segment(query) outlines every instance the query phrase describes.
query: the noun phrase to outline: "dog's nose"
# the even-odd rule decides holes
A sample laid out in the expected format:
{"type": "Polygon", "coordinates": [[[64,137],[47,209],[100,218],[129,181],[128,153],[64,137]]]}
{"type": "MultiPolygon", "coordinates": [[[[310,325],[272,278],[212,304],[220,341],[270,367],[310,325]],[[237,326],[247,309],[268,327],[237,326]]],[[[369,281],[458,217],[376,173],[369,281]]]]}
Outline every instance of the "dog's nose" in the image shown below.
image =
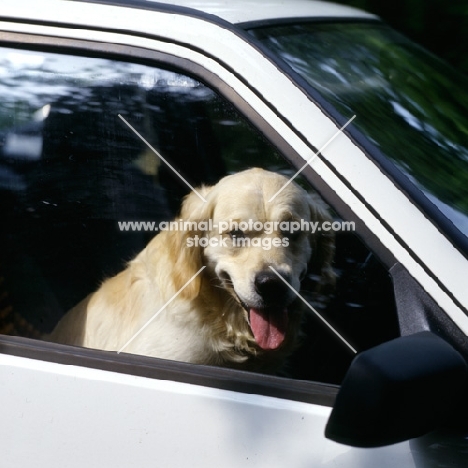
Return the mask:
{"type": "MultiPolygon", "coordinates": [[[[255,290],[263,299],[266,303],[280,302],[284,301],[285,297],[288,293],[289,287],[273,272],[259,272],[255,278],[255,290]]],[[[289,275],[282,275],[282,276],[286,282],[290,283],[289,275]]]]}

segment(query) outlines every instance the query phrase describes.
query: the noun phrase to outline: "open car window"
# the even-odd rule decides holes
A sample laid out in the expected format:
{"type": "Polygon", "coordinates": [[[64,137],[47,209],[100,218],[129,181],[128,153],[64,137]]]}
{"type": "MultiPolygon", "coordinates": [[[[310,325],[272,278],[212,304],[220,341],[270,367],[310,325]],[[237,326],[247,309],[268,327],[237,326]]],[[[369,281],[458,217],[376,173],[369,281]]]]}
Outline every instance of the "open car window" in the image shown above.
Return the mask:
{"type": "MultiPolygon", "coordinates": [[[[0,113],[0,208],[2,212],[0,266],[0,333],[40,339],[53,329],[66,312],[99,287],[103,280],[120,272],[159,231],[160,223],[174,219],[191,187],[214,184],[222,177],[252,167],[259,167],[291,177],[296,170],[235,108],[228,100],[194,77],[168,68],[114,60],[2,47],[0,51],[0,91],[2,102],[0,113]]],[[[306,315],[303,341],[289,362],[287,373],[294,378],[339,384],[354,355],[330,329],[335,329],[360,352],[399,335],[391,278],[385,267],[352,230],[351,224],[345,229],[335,228],[336,249],[333,267],[337,284],[323,284],[312,269],[304,280],[301,293],[330,326],[312,313],[306,315]]],[[[310,192],[314,191],[303,177],[296,181],[310,192]]],[[[342,222],[330,208],[337,227],[342,222]]]]}

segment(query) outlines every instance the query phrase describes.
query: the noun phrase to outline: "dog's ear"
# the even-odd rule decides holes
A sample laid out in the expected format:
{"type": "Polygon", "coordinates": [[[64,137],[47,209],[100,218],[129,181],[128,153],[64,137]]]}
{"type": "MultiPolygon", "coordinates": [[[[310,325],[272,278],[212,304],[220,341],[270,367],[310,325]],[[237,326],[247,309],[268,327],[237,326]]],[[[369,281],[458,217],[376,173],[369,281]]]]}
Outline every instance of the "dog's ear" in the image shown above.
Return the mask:
{"type": "Polygon", "coordinates": [[[184,198],[181,207],[180,214],[180,218],[187,220],[204,220],[210,218],[212,209],[213,202],[207,199],[208,194],[212,191],[213,186],[202,186],[191,192],[186,196],[184,198]]]}
{"type": "Polygon", "coordinates": [[[204,200],[212,188],[204,186],[197,189],[197,193],[192,192],[184,198],[178,219],[177,220],[183,222],[184,229],[175,231],[168,232],[168,248],[173,261],[172,271],[171,274],[175,288],[178,292],[185,286],[185,287],[180,293],[181,298],[188,300],[194,299],[199,293],[201,286],[203,277],[203,273],[198,274],[191,282],[190,280],[203,267],[203,249],[200,245],[200,239],[207,234],[200,227],[202,221],[208,221],[212,213],[212,202],[204,200]],[[190,281],[186,287],[185,285],[190,281]]]}
{"type": "Polygon", "coordinates": [[[311,221],[318,222],[318,229],[311,235],[312,255],[310,264],[314,270],[319,274],[321,279],[317,289],[328,287],[334,287],[336,278],[336,275],[333,269],[333,263],[335,252],[335,236],[332,230],[327,231],[323,229],[323,222],[334,222],[326,205],[318,195],[314,193],[309,193],[308,197],[311,219],[311,221]]]}

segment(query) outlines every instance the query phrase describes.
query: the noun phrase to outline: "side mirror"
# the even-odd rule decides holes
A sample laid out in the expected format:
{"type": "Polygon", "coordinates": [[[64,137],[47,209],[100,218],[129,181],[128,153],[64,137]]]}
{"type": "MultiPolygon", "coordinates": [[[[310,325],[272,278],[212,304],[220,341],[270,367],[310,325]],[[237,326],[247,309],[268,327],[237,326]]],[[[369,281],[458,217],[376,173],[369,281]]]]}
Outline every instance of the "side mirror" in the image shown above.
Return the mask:
{"type": "Polygon", "coordinates": [[[463,397],[467,398],[468,367],[463,357],[444,340],[430,332],[424,332],[413,335],[398,338],[361,353],[353,361],[344,379],[325,430],[326,437],[337,442],[357,447],[376,447],[395,443],[421,436],[447,423],[454,414],[463,397]]]}

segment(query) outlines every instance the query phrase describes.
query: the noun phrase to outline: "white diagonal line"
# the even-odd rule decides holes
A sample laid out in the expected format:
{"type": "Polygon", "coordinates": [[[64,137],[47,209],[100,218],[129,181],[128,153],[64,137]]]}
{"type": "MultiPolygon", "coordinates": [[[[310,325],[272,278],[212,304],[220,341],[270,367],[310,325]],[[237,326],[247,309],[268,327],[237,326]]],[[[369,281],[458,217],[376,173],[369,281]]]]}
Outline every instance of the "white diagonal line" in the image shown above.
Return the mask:
{"type": "Polygon", "coordinates": [[[150,319],[133,335],[131,339],[127,341],[128,342],[117,351],[118,355],[124,349],[144,330],[163,310],[183,291],[207,266],[203,266],[186,282],[184,286],[177,291],[150,319]]]}
{"type": "Polygon", "coordinates": [[[355,354],[357,354],[357,350],[335,329],[332,325],[327,322],[325,318],[298,293],[272,266],[270,266],[270,269],[290,288],[302,302],[312,310],[317,317],[345,343],[355,354]]]}
{"type": "Polygon", "coordinates": [[[128,121],[123,117],[119,113],[118,116],[138,137],[158,156],[177,176],[195,193],[205,204],[207,201],[187,180],[179,174],[175,168],[151,145],[128,121]]]}
{"type": "Polygon", "coordinates": [[[356,115],[353,115],[326,143],[315,153],[311,156],[299,170],[285,183],[283,187],[282,187],[267,201],[270,202],[290,184],[305,168],[309,165],[311,161],[321,153],[336,137],[341,134],[346,127],[356,118],[356,115]]]}

